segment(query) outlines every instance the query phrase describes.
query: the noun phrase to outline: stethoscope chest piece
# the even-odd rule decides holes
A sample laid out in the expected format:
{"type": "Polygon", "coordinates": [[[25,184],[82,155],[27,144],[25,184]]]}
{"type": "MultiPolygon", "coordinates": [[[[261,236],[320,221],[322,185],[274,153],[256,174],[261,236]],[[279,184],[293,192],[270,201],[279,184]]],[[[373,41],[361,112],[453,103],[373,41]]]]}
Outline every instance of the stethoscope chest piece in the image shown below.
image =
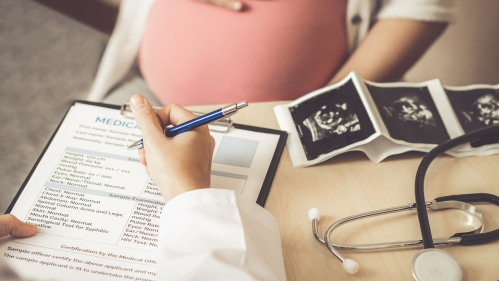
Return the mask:
{"type": "Polygon", "coordinates": [[[420,281],[462,281],[462,271],[460,266],[452,256],[446,252],[435,248],[429,248],[419,252],[413,259],[412,264],[412,272],[415,280],[420,281]]]}

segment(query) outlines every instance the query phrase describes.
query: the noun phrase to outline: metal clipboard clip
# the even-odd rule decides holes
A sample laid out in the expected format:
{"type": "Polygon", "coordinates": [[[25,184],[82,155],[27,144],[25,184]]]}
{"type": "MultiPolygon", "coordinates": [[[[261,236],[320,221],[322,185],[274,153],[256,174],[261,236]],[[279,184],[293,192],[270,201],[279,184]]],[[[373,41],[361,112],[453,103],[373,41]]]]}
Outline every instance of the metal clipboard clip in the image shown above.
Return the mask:
{"type": "MultiPolygon", "coordinates": [[[[209,124],[208,125],[210,131],[223,132],[223,133],[227,132],[233,127],[233,123],[229,116],[218,120],[209,124]]],[[[120,110],[120,114],[125,118],[134,119],[134,117],[129,103],[126,103],[121,106],[120,110]]],[[[192,111],[191,111],[194,115],[199,116],[206,114],[204,113],[192,111]]],[[[153,109],[156,111],[160,110],[163,107],[153,106],[153,109]]]]}

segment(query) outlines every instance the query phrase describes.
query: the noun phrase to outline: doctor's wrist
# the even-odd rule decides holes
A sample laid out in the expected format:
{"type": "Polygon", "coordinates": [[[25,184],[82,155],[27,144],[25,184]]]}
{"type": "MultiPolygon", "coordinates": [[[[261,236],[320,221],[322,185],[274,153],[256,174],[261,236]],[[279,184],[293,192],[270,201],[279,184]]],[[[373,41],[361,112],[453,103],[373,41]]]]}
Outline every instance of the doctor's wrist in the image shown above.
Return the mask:
{"type": "Polygon", "coordinates": [[[162,188],[158,186],[161,193],[165,201],[168,202],[177,196],[184,193],[191,191],[208,188],[210,187],[210,180],[202,180],[198,181],[191,176],[184,179],[178,179],[173,181],[169,184],[167,188],[162,188]]]}

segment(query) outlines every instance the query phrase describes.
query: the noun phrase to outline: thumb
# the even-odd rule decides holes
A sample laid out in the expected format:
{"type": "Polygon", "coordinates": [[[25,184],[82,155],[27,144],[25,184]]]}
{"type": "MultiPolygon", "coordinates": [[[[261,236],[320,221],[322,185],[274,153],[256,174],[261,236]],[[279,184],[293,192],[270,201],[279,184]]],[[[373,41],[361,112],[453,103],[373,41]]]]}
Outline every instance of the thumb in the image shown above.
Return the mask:
{"type": "Polygon", "coordinates": [[[37,231],[37,227],[35,225],[22,222],[14,216],[10,214],[5,215],[0,215],[0,238],[5,236],[10,235],[17,237],[26,237],[34,235],[37,231]]]}
{"type": "Polygon", "coordinates": [[[137,122],[139,127],[142,132],[144,139],[153,139],[163,135],[162,125],[160,123],[158,117],[156,113],[149,102],[143,96],[139,95],[135,95],[130,98],[130,103],[134,117],[137,122]]]}

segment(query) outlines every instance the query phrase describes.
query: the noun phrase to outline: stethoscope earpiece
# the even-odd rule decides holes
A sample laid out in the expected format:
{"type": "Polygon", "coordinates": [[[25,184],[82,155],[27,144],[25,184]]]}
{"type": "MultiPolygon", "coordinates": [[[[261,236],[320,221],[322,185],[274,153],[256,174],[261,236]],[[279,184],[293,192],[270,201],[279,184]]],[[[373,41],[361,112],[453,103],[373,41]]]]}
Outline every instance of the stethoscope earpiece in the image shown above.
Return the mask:
{"type": "MultiPolygon", "coordinates": [[[[342,261],[342,264],[345,271],[350,274],[355,274],[359,269],[359,264],[355,261],[351,259],[347,259],[343,257],[340,253],[331,246],[330,248],[329,246],[330,251],[339,259],[342,261]]],[[[317,224],[320,220],[321,219],[321,215],[320,210],[316,208],[313,208],[309,210],[308,215],[308,219],[312,222],[313,226],[313,231],[316,238],[317,239],[322,243],[327,243],[320,236],[318,233],[318,229],[317,224]]]]}
{"type": "Polygon", "coordinates": [[[429,248],[421,251],[413,258],[412,265],[412,269],[413,277],[418,281],[462,281],[462,272],[461,268],[455,259],[451,255],[444,251],[434,248],[429,248]]]}
{"type": "Polygon", "coordinates": [[[359,264],[355,261],[351,259],[345,259],[342,264],[346,272],[350,274],[355,274],[359,269],[359,264]]]}
{"type": "Polygon", "coordinates": [[[315,219],[318,223],[320,221],[321,215],[320,210],[316,208],[311,208],[308,213],[308,217],[311,222],[315,219]]]}

